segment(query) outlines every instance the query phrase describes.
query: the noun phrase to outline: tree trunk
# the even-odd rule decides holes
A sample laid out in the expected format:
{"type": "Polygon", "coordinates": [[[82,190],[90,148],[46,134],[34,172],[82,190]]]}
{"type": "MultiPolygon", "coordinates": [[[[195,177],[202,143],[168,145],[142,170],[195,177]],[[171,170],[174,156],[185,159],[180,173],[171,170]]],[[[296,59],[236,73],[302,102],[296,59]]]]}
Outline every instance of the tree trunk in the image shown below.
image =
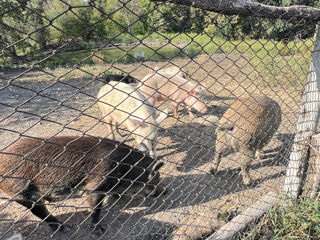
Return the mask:
{"type": "Polygon", "coordinates": [[[208,11],[220,13],[227,15],[252,16],[264,18],[275,19],[288,19],[286,20],[301,19],[319,21],[320,19],[320,9],[304,6],[279,7],[266,5],[264,4],[242,0],[168,0],[170,1],[162,0],[151,0],[157,2],[169,2],[174,3],[180,5],[190,6],[208,11]]]}

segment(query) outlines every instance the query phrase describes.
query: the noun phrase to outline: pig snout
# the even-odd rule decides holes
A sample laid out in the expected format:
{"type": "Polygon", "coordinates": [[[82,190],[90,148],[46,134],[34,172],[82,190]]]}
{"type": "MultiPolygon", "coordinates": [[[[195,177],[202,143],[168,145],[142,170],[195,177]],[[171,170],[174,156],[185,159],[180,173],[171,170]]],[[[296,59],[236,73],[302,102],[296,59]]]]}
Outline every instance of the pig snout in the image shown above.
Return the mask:
{"type": "Polygon", "coordinates": [[[156,159],[157,155],[156,154],[156,150],[154,148],[150,147],[150,150],[144,143],[140,143],[138,146],[138,150],[145,154],[149,154],[149,156],[156,159]]]}
{"type": "Polygon", "coordinates": [[[202,113],[206,113],[207,111],[207,109],[204,105],[203,108],[199,111],[202,113]]]}
{"type": "Polygon", "coordinates": [[[202,113],[206,113],[207,111],[206,105],[199,99],[198,99],[194,96],[190,95],[185,101],[185,104],[188,109],[193,108],[202,113]]]}

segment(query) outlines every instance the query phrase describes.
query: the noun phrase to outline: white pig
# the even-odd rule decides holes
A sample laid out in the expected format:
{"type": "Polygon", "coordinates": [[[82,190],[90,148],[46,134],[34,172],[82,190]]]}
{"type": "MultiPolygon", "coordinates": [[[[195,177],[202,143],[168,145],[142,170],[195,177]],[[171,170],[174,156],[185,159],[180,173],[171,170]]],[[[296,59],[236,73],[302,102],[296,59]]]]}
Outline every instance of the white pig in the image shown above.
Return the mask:
{"type": "Polygon", "coordinates": [[[182,68],[176,67],[178,66],[172,66],[174,67],[162,68],[156,67],[149,73],[158,73],[161,75],[163,74],[167,74],[171,76],[172,77],[177,76],[182,78],[184,78],[179,80],[186,82],[185,83],[191,88],[193,88],[197,95],[200,96],[204,94],[205,92],[205,88],[201,86],[196,86],[195,84],[188,80],[189,78],[190,77],[188,72],[182,68]]]}
{"type": "Polygon", "coordinates": [[[150,103],[154,106],[156,102],[163,101],[169,101],[174,107],[174,115],[177,119],[178,113],[177,111],[180,104],[183,104],[187,109],[191,117],[194,117],[191,111],[191,107],[204,114],[207,110],[204,102],[198,97],[195,87],[192,83],[181,77],[177,76],[172,76],[171,74],[163,73],[159,73],[153,72],[144,77],[140,84],[138,86],[138,90],[148,99],[150,103]]]}
{"type": "Polygon", "coordinates": [[[112,81],[101,88],[97,96],[99,101],[98,104],[102,113],[112,139],[115,139],[114,130],[115,130],[113,126],[116,124],[120,127],[122,126],[127,128],[134,137],[138,145],[138,149],[143,152],[148,152],[151,157],[156,157],[155,145],[156,145],[158,127],[161,121],[165,119],[168,111],[162,112],[157,118],[155,109],[143,95],[132,86],[124,83],[112,81]]]}
{"type": "Polygon", "coordinates": [[[154,70],[156,72],[162,74],[160,73],[165,73],[170,75],[173,76],[177,76],[187,79],[189,78],[189,75],[187,71],[182,68],[181,68],[174,66],[173,67],[163,68],[155,67],[154,70]]]}

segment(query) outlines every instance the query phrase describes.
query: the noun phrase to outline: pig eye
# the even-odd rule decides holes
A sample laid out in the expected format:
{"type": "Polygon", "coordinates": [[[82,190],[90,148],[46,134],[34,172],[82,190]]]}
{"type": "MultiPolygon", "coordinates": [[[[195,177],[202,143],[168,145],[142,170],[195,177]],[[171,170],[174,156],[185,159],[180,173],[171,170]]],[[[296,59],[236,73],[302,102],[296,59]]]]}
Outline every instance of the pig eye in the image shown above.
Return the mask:
{"type": "Polygon", "coordinates": [[[230,132],[234,130],[234,127],[231,128],[226,130],[230,132]]]}

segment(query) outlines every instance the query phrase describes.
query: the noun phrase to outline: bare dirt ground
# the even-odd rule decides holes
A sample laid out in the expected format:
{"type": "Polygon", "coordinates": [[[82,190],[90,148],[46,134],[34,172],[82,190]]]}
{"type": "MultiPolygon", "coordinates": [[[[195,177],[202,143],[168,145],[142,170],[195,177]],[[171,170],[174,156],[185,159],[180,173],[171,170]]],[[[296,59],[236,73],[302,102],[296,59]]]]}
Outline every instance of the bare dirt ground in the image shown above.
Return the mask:
{"type": "MultiPolygon", "coordinates": [[[[22,233],[24,239],[38,240],[44,239],[130,239],[156,240],[161,239],[198,239],[211,233],[238,212],[243,210],[271,190],[275,191],[281,189],[286,162],[299,110],[299,91],[288,94],[286,85],[273,88],[258,85],[255,81],[259,76],[243,57],[221,54],[209,56],[202,55],[192,59],[176,59],[171,62],[188,70],[192,81],[198,82],[208,90],[204,97],[209,111],[205,114],[195,113],[196,119],[190,119],[186,111],[180,107],[180,119],[175,119],[172,113],[161,125],[157,147],[157,152],[160,160],[165,162],[165,166],[161,169],[162,183],[166,185],[168,190],[166,195],[153,199],[123,196],[119,198],[111,197],[105,202],[102,223],[107,230],[101,238],[91,232],[87,220],[88,214],[85,199],[69,199],[62,202],[50,203],[49,209],[59,220],[64,221],[72,227],[72,231],[68,233],[53,232],[46,223],[41,221],[25,208],[14,202],[8,200],[6,194],[0,193],[0,239],[5,239],[15,233],[22,233]],[[257,94],[265,94],[279,102],[283,115],[280,127],[270,143],[264,149],[262,161],[251,163],[251,173],[255,183],[250,186],[244,186],[240,173],[240,159],[236,153],[230,152],[221,160],[219,172],[214,176],[209,173],[215,150],[215,123],[234,100],[246,93],[257,94]]],[[[85,134],[103,137],[107,136],[106,126],[100,120],[101,116],[94,97],[104,83],[76,77],[67,79],[61,77],[59,82],[49,78],[45,73],[38,71],[29,72],[20,76],[21,70],[5,71],[0,84],[0,145],[1,149],[9,145],[21,136],[50,137],[56,135],[78,135],[85,134]],[[9,83],[8,79],[16,79],[9,83]]],[[[135,78],[142,79],[148,72],[147,67],[163,66],[166,62],[145,62],[125,65],[127,64],[101,65],[102,70],[115,67],[131,73],[135,78]]],[[[132,137],[122,132],[123,136],[117,138],[133,145],[132,137]]],[[[161,105],[159,108],[163,109],[169,105],[161,105]]]]}

